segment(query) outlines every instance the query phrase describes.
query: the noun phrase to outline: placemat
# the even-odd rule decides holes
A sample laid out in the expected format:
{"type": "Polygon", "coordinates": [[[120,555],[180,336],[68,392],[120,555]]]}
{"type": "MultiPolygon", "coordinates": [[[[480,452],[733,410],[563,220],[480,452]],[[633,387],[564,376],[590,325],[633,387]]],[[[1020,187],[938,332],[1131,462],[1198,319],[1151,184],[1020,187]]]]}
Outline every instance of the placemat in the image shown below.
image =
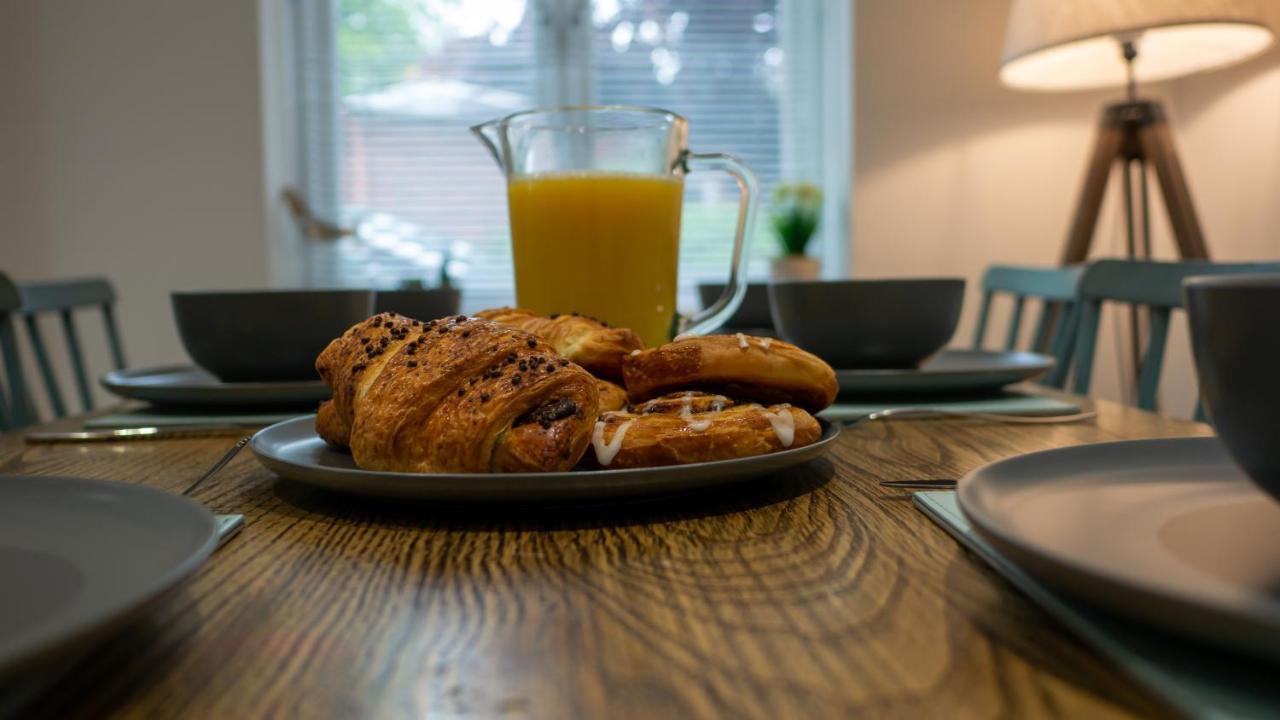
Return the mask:
{"type": "Polygon", "coordinates": [[[1028,576],[994,550],[975,533],[961,511],[954,491],[916,492],[912,498],[917,507],[1085,642],[1135,680],[1182,712],[1194,718],[1280,718],[1280,669],[1260,660],[1212,648],[1145,627],[1077,599],[1057,593],[1028,576]]]}
{"type": "Polygon", "coordinates": [[[1075,414],[1081,411],[1080,405],[1068,400],[1033,394],[1007,391],[1000,395],[971,398],[955,398],[930,400],[917,398],[900,401],[893,399],[861,400],[854,402],[843,402],[838,398],[836,403],[819,414],[828,420],[839,421],[853,420],[889,408],[932,408],[955,412],[976,412],[998,414],[1051,416],[1075,414]]]}

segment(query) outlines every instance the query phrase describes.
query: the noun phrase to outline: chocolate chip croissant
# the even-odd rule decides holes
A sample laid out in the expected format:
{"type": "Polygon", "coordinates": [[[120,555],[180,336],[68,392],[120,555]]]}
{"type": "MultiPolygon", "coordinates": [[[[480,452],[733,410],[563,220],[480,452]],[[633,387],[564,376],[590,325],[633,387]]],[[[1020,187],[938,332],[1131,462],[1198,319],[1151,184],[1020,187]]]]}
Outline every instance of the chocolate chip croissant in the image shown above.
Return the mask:
{"type": "Polygon", "coordinates": [[[516,308],[498,308],[479,312],[477,316],[528,332],[547,342],[568,359],[600,377],[611,380],[621,380],[623,359],[633,351],[643,349],[643,343],[635,332],[626,328],[615,328],[593,318],[575,314],[543,316],[528,310],[516,308]]]}
{"type": "Polygon", "coordinates": [[[529,472],[569,470],[586,451],[598,412],[597,379],[558,354],[549,344],[521,331],[484,320],[462,316],[424,322],[386,312],[359,323],[331,343],[316,360],[317,371],[333,391],[333,399],[323,404],[317,416],[317,432],[330,444],[349,448],[358,467],[371,470],[410,472],[529,472]]]}

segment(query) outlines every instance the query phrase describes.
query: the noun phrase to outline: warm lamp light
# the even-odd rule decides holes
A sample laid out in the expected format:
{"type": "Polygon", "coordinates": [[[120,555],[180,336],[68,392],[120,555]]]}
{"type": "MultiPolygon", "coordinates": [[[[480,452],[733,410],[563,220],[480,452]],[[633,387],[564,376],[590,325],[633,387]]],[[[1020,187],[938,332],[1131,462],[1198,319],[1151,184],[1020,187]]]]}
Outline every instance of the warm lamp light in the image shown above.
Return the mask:
{"type": "Polygon", "coordinates": [[[1131,79],[1121,45],[1130,41],[1136,53],[1132,60],[1133,80],[1141,82],[1163,80],[1233,64],[1265,50],[1273,41],[1273,34],[1264,21],[1262,3],[1255,0],[1013,0],[999,78],[1008,86],[1032,90],[1069,90],[1122,85],[1131,79]]]}

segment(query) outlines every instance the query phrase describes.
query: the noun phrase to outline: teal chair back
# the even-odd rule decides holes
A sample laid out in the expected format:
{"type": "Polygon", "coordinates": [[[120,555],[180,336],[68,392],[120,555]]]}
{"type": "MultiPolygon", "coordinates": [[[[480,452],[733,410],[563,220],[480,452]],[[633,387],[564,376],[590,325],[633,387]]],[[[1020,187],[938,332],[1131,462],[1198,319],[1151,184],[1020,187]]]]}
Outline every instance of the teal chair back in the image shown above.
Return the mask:
{"type": "MultiPolygon", "coordinates": [[[[1280,263],[1218,263],[1206,261],[1160,262],[1153,261],[1101,260],[1088,265],[1079,281],[1079,325],[1074,364],[1074,393],[1085,394],[1089,391],[1102,306],[1107,301],[1148,308],[1149,328],[1147,346],[1141,356],[1138,378],[1137,404],[1142,409],[1155,410],[1157,393],[1162,370],[1171,311],[1183,308],[1182,284],[1184,279],[1194,276],[1280,272],[1280,263]]],[[[1203,418],[1202,408],[1197,404],[1196,418],[1203,418]]]]}
{"type": "Polygon", "coordinates": [[[99,310],[103,323],[113,366],[118,370],[126,366],[114,311],[116,295],[110,283],[101,277],[76,280],[25,284],[18,286],[21,302],[19,313],[23,319],[34,356],[44,384],[50,407],[57,418],[67,415],[67,406],[55,375],[48,346],[37,321],[41,316],[53,314],[59,318],[70,367],[82,410],[88,411],[93,409],[94,404],[81,341],[75,325],[74,311],[86,308],[99,310]]]}
{"type": "Polygon", "coordinates": [[[0,363],[3,367],[4,387],[0,387],[0,430],[7,430],[31,424],[34,420],[34,414],[24,381],[17,343],[14,320],[21,306],[21,297],[18,289],[5,274],[0,273],[0,363]]]}
{"type": "Polygon", "coordinates": [[[1039,382],[1052,387],[1063,388],[1071,360],[1077,321],[1077,284],[1082,271],[1081,267],[1050,268],[992,265],[984,274],[982,281],[982,302],[972,345],[975,350],[983,348],[992,304],[997,294],[1012,296],[1013,303],[1010,321],[1005,334],[1003,349],[1016,351],[1028,300],[1038,301],[1040,305],[1030,350],[1047,352],[1055,358],[1055,368],[1039,382]]]}

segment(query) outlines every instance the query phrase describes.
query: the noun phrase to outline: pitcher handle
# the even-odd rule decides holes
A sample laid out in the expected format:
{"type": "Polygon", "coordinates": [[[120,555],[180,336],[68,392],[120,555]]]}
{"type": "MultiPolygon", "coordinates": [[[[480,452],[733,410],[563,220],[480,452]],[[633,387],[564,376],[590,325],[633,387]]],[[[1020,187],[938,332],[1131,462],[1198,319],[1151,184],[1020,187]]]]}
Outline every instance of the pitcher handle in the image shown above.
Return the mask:
{"type": "Polygon", "coordinates": [[[754,220],[758,198],[758,184],[755,174],[748,166],[735,156],[723,153],[699,153],[687,152],[681,157],[685,171],[697,168],[725,171],[735,179],[739,190],[739,203],[737,224],[729,277],[724,290],[718,299],[708,307],[685,318],[681,335],[703,335],[718,329],[730,318],[740,305],[747,291],[746,273],[749,247],[754,227],[754,220]]]}

